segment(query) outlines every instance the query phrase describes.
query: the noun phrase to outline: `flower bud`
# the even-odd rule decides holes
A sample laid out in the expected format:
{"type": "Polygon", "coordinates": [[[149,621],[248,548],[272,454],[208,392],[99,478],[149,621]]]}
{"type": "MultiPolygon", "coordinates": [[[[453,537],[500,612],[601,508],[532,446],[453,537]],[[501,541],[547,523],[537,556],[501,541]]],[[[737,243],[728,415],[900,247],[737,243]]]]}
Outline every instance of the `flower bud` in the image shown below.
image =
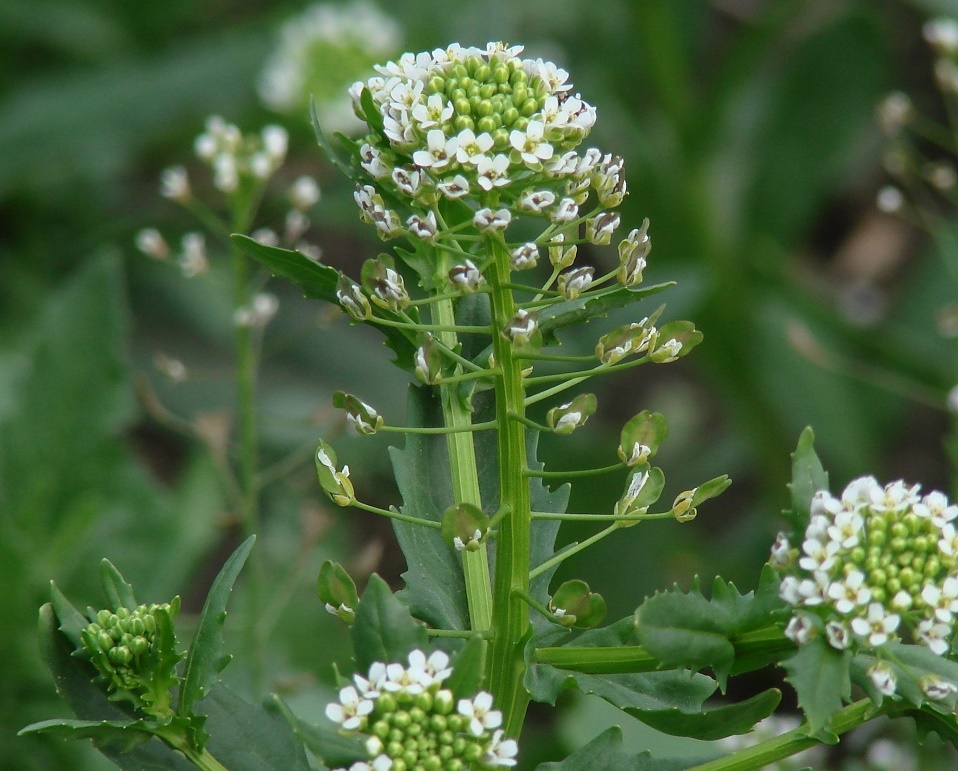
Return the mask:
{"type": "Polygon", "coordinates": [[[540,337],[537,318],[535,313],[520,308],[502,331],[504,337],[518,347],[522,347],[537,342],[540,337]]]}
{"type": "Polygon", "coordinates": [[[627,288],[639,284],[642,280],[642,275],[647,263],[647,257],[651,249],[651,241],[647,232],[649,225],[649,220],[645,218],[641,228],[632,230],[624,240],[618,245],[619,262],[620,266],[617,275],[617,280],[627,288]]]}
{"type": "Polygon", "coordinates": [[[484,284],[484,278],[476,266],[472,261],[467,259],[463,264],[454,266],[449,272],[448,276],[451,284],[457,289],[466,293],[472,293],[477,291],[484,284]]]}
{"type": "Polygon", "coordinates": [[[594,217],[586,220],[586,239],[591,243],[598,245],[602,245],[609,244],[613,234],[620,224],[620,216],[618,212],[604,212],[594,217]]]}
{"type": "Polygon", "coordinates": [[[510,268],[514,271],[530,269],[535,267],[539,256],[538,248],[536,244],[531,242],[523,244],[512,251],[510,262],[510,268]]]}
{"type": "Polygon", "coordinates": [[[405,287],[403,278],[395,269],[393,259],[387,255],[382,255],[377,259],[370,259],[365,262],[361,270],[362,283],[374,303],[386,309],[394,311],[400,310],[408,306],[410,299],[405,287]]]}
{"type": "Polygon", "coordinates": [[[560,233],[552,237],[549,243],[548,250],[550,261],[555,268],[562,269],[569,267],[573,264],[577,254],[577,245],[573,244],[568,247],[563,246],[566,238],[564,234],[560,233]]]}

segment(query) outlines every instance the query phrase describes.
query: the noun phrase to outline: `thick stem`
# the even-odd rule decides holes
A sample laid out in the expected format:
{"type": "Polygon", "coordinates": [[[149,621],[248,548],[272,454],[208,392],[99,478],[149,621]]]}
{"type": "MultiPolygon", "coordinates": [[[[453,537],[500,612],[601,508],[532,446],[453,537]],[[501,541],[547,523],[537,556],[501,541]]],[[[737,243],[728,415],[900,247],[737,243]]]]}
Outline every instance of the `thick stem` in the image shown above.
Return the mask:
{"type": "MultiPolygon", "coordinates": [[[[459,388],[457,384],[441,385],[441,397],[445,428],[458,430],[447,435],[447,446],[454,493],[456,501],[482,507],[473,437],[471,430],[471,414],[459,398],[459,388]]],[[[471,628],[476,631],[488,630],[492,624],[492,606],[491,585],[486,546],[482,544],[478,550],[462,552],[463,566],[471,628]]],[[[443,299],[433,304],[433,317],[437,325],[450,327],[456,324],[452,299],[443,299]]],[[[456,332],[446,331],[436,335],[442,344],[453,351],[457,345],[456,332]]]]}
{"type": "Polygon", "coordinates": [[[516,737],[520,732],[529,698],[523,684],[524,670],[523,641],[529,627],[529,608],[520,596],[529,592],[530,530],[531,519],[530,488],[523,471],[527,468],[525,426],[519,418],[524,416],[524,386],[522,372],[523,361],[517,358],[512,342],[501,334],[517,311],[512,291],[506,286],[510,281],[509,255],[500,237],[489,237],[487,241],[488,254],[494,258],[486,277],[490,284],[493,315],[493,346],[496,362],[502,373],[496,384],[497,419],[499,423],[498,440],[498,459],[501,506],[509,510],[498,529],[496,571],[493,587],[494,609],[494,636],[488,655],[489,688],[504,717],[503,728],[508,736],[516,737]]]}

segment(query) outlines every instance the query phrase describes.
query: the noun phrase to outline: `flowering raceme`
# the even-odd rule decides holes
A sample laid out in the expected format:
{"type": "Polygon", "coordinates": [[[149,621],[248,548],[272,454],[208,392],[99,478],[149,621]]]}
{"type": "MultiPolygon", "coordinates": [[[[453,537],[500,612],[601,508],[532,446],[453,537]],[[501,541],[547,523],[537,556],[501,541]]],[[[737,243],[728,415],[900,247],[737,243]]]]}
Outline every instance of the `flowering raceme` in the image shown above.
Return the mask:
{"type": "Polygon", "coordinates": [[[958,510],[940,491],[920,496],[918,486],[899,481],[881,486],[873,477],[863,477],[850,482],[839,499],[822,490],[812,500],[810,521],[798,554],[781,533],[773,549],[771,562],[785,571],[779,594],[796,609],[785,634],[802,645],[823,629],[828,643],[835,649],[874,650],[896,639],[923,644],[940,657],[949,651],[958,615],[958,533],[954,523],[958,510]]]}
{"type": "Polygon", "coordinates": [[[518,748],[515,740],[505,739],[501,729],[502,713],[492,708],[492,696],[482,691],[470,699],[456,699],[452,691],[443,687],[444,681],[452,675],[448,655],[438,650],[427,657],[421,650],[413,650],[408,657],[409,665],[372,663],[367,676],[354,675],[354,684],[341,688],[338,701],[328,705],[326,715],[346,732],[364,734],[369,737],[365,744],[371,762],[359,761],[350,766],[349,771],[424,769],[428,771],[459,771],[515,766],[518,748]]]}

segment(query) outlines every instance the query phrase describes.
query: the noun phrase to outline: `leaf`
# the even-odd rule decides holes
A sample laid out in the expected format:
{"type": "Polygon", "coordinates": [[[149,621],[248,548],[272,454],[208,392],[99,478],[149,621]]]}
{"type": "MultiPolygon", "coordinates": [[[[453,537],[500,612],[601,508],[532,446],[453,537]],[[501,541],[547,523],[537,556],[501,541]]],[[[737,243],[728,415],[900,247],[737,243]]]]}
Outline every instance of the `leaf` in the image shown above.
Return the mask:
{"type": "Polygon", "coordinates": [[[640,300],[658,293],[674,285],[674,281],[636,289],[618,287],[593,298],[583,298],[557,303],[542,310],[539,316],[539,327],[545,345],[556,345],[561,344],[556,333],[563,328],[586,322],[592,319],[606,316],[611,310],[632,305],[640,300]]]}
{"type": "Polygon", "coordinates": [[[107,747],[121,754],[125,754],[152,737],[154,728],[145,721],[91,721],[55,719],[32,724],[19,731],[21,735],[33,733],[56,737],[69,740],[90,739],[99,747],[107,747]]]}
{"type": "MultiPolygon", "coordinates": [[[[264,265],[272,274],[286,279],[300,287],[308,298],[324,300],[341,307],[336,292],[340,271],[312,260],[299,252],[266,245],[240,234],[234,234],[230,239],[249,256],[264,265]]],[[[396,365],[408,371],[413,369],[413,357],[418,346],[415,335],[412,331],[366,322],[385,336],[385,344],[396,353],[396,365]]],[[[377,315],[388,320],[399,321],[399,316],[387,310],[376,308],[377,315]]]]}
{"type": "Polygon", "coordinates": [[[838,739],[829,729],[832,716],[842,709],[844,699],[848,699],[851,691],[850,672],[850,656],[847,652],[839,651],[827,645],[822,637],[818,637],[808,644],[800,647],[796,654],[781,664],[788,673],[786,679],[796,691],[800,706],[805,714],[809,729],[809,735],[825,743],[834,744],[838,739]]]}
{"type": "MultiPolygon", "coordinates": [[[[443,541],[439,530],[396,521],[394,528],[409,569],[402,575],[407,587],[401,593],[415,616],[437,628],[468,629],[468,610],[460,557],[443,541]]],[[[407,435],[403,449],[389,448],[394,471],[403,502],[402,512],[440,522],[446,509],[455,503],[446,442],[443,436],[407,435]]],[[[496,434],[492,430],[473,433],[483,511],[490,516],[499,508],[499,494],[496,434]]],[[[410,387],[406,420],[410,426],[434,427],[442,424],[442,411],[438,396],[433,389],[410,387]]],[[[560,522],[551,520],[537,520],[532,525],[530,566],[534,568],[552,557],[560,522]]],[[[532,510],[563,513],[568,502],[569,486],[565,484],[551,492],[538,478],[529,481],[532,510]]],[[[479,393],[474,396],[475,422],[494,418],[491,393],[479,393]]],[[[557,566],[536,577],[531,583],[530,592],[540,602],[548,602],[548,586],[557,566]]],[[[530,468],[542,468],[536,460],[537,433],[527,432],[527,457],[530,468]]],[[[488,548],[490,571],[494,569],[495,553],[494,542],[488,548]]],[[[532,622],[542,631],[556,628],[544,620],[532,622]]]]}
{"type": "Polygon", "coordinates": [[[392,592],[384,580],[374,573],[370,579],[360,601],[352,631],[357,667],[359,671],[366,672],[373,662],[405,662],[410,651],[415,649],[428,650],[428,641],[424,627],[412,617],[408,608],[392,592]]]}
{"type": "Polygon", "coordinates": [[[649,710],[643,711],[626,709],[625,711],[656,730],[675,736],[681,736],[710,741],[721,739],[733,735],[747,733],[760,721],[773,714],[781,700],[781,692],[776,689],[770,689],[745,700],[703,710],[696,713],[689,713],[676,709],[672,709],[658,712],[649,710]]]}
{"type": "Polygon", "coordinates": [[[58,588],[55,583],[51,582],[51,590],[52,606],[55,616],[59,623],[59,629],[74,646],[77,651],[82,648],[81,632],[89,625],[90,621],[79,612],[58,588]]]}
{"type": "Polygon", "coordinates": [[[357,736],[345,735],[334,729],[324,722],[314,725],[301,719],[278,697],[273,695],[265,702],[265,707],[283,717],[296,737],[313,753],[320,758],[330,767],[347,767],[356,761],[369,759],[364,740],[357,736]]]}
{"type": "Polygon", "coordinates": [[[791,493],[791,510],[785,513],[796,532],[803,532],[808,522],[811,503],[814,494],[821,490],[828,490],[828,474],[824,469],[814,449],[814,433],[810,427],[806,427],[801,434],[795,451],[792,455],[792,480],[788,486],[791,493]]]}
{"type": "Polygon", "coordinates": [[[740,594],[734,585],[716,576],[710,600],[706,600],[696,585],[687,593],[678,588],[657,594],[645,601],[636,612],[636,633],[640,644],[664,665],[685,667],[695,670],[711,666],[723,690],[734,665],[736,652],[732,637],[767,626],[770,613],[783,605],[774,590],[774,583],[766,570],[759,593],[740,594]]]}
{"type": "Polygon", "coordinates": [[[588,630],[564,644],[577,646],[598,647],[613,647],[627,645],[633,637],[635,630],[635,618],[633,614],[604,627],[588,630]]]}
{"type": "Polygon", "coordinates": [[[132,586],[126,582],[117,568],[107,559],[103,559],[100,566],[100,577],[103,590],[114,610],[122,607],[132,610],[138,606],[132,586]]]}
{"type": "Polygon", "coordinates": [[[317,143],[330,163],[348,178],[358,183],[361,178],[349,163],[345,162],[334,149],[320,123],[315,102],[311,96],[310,101],[310,119],[315,135],[317,143]]]}
{"type": "Polygon", "coordinates": [[[286,771],[308,771],[310,767],[302,744],[283,716],[276,711],[269,702],[263,705],[251,704],[238,696],[227,685],[221,685],[202,702],[201,706],[207,715],[207,725],[210,735],[206,748],[228,771],[272,771],[277,768],[286,771]]]}
{"type": "Polygon", "coordinates": [[[232,657],[222,654],[223,645],[222,630],[227,613],[226,608],[233,586],[255,542],[255,536],[250,536],[236,549],[223,566],[212,585],[201,612],[185,661],[177,711],[180,716],[192,715],[194,704],[205,696],[218,680],[219,674],[229,662],[232,657]]]}
{"type": "Polygon", "coordinates": [[[621,728],[614,726],[608,729],[563,761],[539,764],[535,771],[680,771],[700,763],[687,759],[665,760],[653,760],[649,752],[643,752],[636,755],[628,755],[623,747],[621,728]]]}

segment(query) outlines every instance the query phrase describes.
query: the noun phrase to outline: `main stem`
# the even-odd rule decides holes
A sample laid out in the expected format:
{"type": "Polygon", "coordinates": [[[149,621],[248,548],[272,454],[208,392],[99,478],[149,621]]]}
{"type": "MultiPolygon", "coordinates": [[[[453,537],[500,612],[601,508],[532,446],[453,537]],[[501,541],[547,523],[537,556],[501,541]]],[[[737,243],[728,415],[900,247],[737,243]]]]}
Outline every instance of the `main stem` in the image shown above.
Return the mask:
{"type": "Polygon", "coordinates": [[[525,427],[519,418],[524,418],[524,390],[521,359],[517,358],[512,342],[501,334],[517,311],[510,284],[509,255],[500,236],[492,236],[486,239],[488,254],[495,259],[487,275],[490,286],[493,317],[493,350],[497,364],[502,373],[496,384],[496,406],[498,429],[498,460],[500,491],[500,505],[509,511],[500,524],[497,537],[496,568],[493,589],[494,613],[493,625],[494,635],[487,658],[490,690],[504,717],[503,728],[507,736],[517,737],[521,729],[529,699],[522,682],[525,670],[523,643],[529,627],[529,608],[517,594],[528,594],[529,582],[531,506],[529,481],[523,474],[527,466],[525,427]]]}
{"type": "MultiPolygon", "coordinates": [[[[486,631],[492,626],[492,608],[491,585],[486,547],[484,543],[477,551],[462,551],[463,566],[471,628],[475,631],[486,631]]],[[[468,503],[482,509],[473,434],[465,431],[447,434],[447,446],[454,493],[457,502],[468,503]]],[[[471,414],[459,398],[457,384],[441,385],[441,397],[444,420],[446,428],[468,428],[471,424],[471,414]]],[[[444,299],[436,302],[433,308],[434,321],[440,326],[453,326],[455,322],[454,308],[451,299],[444,299]]],[[[454,351],[458,343],[456,332],[449,331],[436,334],[441,343],[454,351]]]]}

